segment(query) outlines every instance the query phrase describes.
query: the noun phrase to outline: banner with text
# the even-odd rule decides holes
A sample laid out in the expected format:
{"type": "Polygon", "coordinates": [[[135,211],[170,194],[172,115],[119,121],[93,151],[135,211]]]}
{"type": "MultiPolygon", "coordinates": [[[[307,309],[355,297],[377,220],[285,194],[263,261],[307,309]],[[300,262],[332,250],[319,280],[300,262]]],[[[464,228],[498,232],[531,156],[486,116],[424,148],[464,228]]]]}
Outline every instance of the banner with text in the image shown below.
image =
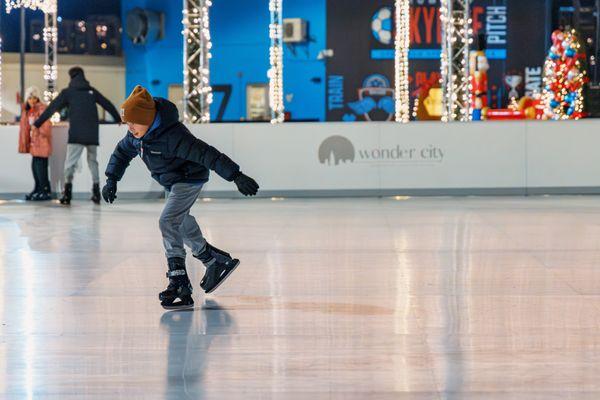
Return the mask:
{"type": "MultiPolygon", "coordinates": [[[[379,121],[392,120],[394,113],[394,0],[327,0],[327,47],[334,50],[334,55],[327,63],[327,121],[379,121]]],[[[540,91],[542,68],[547,48],[549,12],[545,0],[473,0],[471,6],[474,36],[486,35],[486,53],[490,65],[488,94],[491,108],[501,108],[507,105],[509,92],[525,95],[540,91]]],[[[412,0],[410,11],[410,81],[411,99],[415,98],[421,89],[440,84],[440,56],[442,35],[439,16],[439,0],[412,0]]]]}

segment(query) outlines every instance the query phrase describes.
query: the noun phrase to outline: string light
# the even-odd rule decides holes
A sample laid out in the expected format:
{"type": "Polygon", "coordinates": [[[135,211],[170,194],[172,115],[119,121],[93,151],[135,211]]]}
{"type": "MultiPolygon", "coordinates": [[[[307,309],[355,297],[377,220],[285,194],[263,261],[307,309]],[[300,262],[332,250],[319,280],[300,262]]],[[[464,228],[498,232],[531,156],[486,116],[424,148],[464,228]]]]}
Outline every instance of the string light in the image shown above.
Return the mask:
{"type": "Polygon", "coordinates": [[[416,97],[414,101],[412,115],[415,120],[418,116],[419,104],[420,104],[419,97],[416,97]]]}
{"type": "Polygon", "coordinates": [[[410,30],[410,9],[409,0],[395,0],[395,24],[396,28],[395,41],[395,121],[406,123],[410,121],[410,108],[409,103],[410,99],[409,92],[409,64],[410,30]]]}
{"type": "Polygon", "coordinates": [[[282,6],[283,0],[269,0],[269,9],[271,18],[271,22],[269,26],[269,34],[271,42],[269,57],[271,66],[267,74],[269,81],[269,97],[271,112],[271,123],[279,123],[284,122],[283,67],[283,19],[282,6]]]}
{"type": "Polygon", "coordinates": [[[184,30],[182,32],[184,40],[184,68],[183,72],[184,80],[184,121],[194,123],[210,123],[210,106],[213,101],[213,91],[210,82],[210,64],[212,44],[210,30],[210,8],[213,3],[209,0],[184,0],[183,19],[184,30]]]}
{"type": "Polygon", "coordinates": [[[442,49],[440,58],[441,64],[441,81],[443,97],[442,121],[469,121],[472,117],[471,93],[472,87],[469,77],[469,48],[472,41],[473,32],[471,28],[472,22],[470,18],[469,0],[441,0],[440,7],[440,19],[442,35],[442,49]]]}
{"type": "MultiPolygon", "coordinates": [[[[43,39],[45,43],[45,63],[43,67],[43,75],[46,82],[46,88],[43,96],[45,101],[49,103],[57,96],[56,85],[58,72],[57,69],[57,45],[58,41],[57,12],[58,7],[57,0],[6,0],[6,12],[10,13],[12,9],[23,8],[27,8],[33,10],[41,10],[44,14],[45,25],[43,29],[43,39]]],[[[51,122],[58,122],[61,116],[56,112],[51,118],[51,122]]]]}
{"type": "MultiPolygon", "coordinates": [[[[45,53],[44,76],[46,83],[46,89],[44,92],[44,99],[48,104],[57,96],[56,85],[58,75],[57,64],[57,49],[58,39],[57,16],[57,0],[50,0],[44,9],[44,14],[45,26],[43,30],[43,38],[45,45],[45,53]]],[[[55,113],[50,120],[55,123],[60,122],[60,113],[55,113]]]]}
{"type": "Polygon", "coordinates": [[[27,8],[33,10],[37,10],[39,9],[46,13],[57,13],[57,0],[6,0],[6,12],[10,13],[12,9],[27,8]]]}

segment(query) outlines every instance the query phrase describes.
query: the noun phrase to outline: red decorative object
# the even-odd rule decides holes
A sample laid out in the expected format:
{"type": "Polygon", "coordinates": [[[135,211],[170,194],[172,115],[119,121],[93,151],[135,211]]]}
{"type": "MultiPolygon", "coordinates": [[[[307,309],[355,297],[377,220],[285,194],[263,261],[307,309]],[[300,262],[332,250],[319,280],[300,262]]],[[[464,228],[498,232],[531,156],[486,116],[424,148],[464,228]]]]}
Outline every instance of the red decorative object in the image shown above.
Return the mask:
{"type": "Polygon", "coordinates": [[[520,110],[504,109],[488,109],[486,115],[486,120],[523,120],[527,118],[524,112],[520,110]]]}

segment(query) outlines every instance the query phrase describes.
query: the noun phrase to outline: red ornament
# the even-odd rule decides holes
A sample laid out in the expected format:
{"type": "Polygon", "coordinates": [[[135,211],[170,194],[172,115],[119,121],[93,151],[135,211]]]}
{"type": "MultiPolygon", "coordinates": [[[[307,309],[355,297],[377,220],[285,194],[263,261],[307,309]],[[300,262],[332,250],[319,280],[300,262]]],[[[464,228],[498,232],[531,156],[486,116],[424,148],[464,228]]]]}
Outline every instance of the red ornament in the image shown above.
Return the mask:
{"type": "Polygon", "coordinates": [[[571,117],[574,119],[581,119],[585,117],[584,113],[576,112],[574,113],[573,113],[571,117]]]}
{"type": "Polygon", "coordinates": [[[552,42],[556,44],[556,43],[561,42],[564,40],[564,34],[561,30],[557,29],[552,34],[552,42]]]}
{"type": "Polygon", "coordinates": [[[487,111],[486,119],[491,120],[522,120],[526,118],[524,111],[517,111],[509,109],[491,109],[487,111]]]}

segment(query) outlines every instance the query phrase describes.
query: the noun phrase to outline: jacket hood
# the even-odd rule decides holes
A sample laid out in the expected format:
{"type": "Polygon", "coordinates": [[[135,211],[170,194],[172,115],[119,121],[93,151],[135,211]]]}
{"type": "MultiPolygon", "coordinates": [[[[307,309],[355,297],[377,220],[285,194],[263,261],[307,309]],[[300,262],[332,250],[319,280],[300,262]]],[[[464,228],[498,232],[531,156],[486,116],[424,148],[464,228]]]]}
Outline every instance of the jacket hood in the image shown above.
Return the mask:
{"type": "Polygon", "coordinates": [[[168,129],[175,125],[179,123],[179,114],[177,108],[173,103],[166,99],[158,97],[154,97],[153,99],[156,105],[157,115],[155,118],[159,118],[160,119],[158,127],[154,127],[144,136],[144,140],[152,139],[154,137],[161,134],[168,129]]]}
{"type": "Polygon", "coordinates": [[[179,122],[179,114],[176,105],[168,100],[163,98],[155,97],[154,100],[156,104],[157,111],[160,115],[161,121],[161,125],[158,127],[168,126],[174,123],[179,122]]]}
{"type": "Polygon", "coordinates": [[[85,75],[81,72],[76,75],[72,78],[71,79],[69,85],[70,88],[78,89],[82,89],[86,90],[91,89],[91,86],[89,82],[85,79],[85,75]]]}

